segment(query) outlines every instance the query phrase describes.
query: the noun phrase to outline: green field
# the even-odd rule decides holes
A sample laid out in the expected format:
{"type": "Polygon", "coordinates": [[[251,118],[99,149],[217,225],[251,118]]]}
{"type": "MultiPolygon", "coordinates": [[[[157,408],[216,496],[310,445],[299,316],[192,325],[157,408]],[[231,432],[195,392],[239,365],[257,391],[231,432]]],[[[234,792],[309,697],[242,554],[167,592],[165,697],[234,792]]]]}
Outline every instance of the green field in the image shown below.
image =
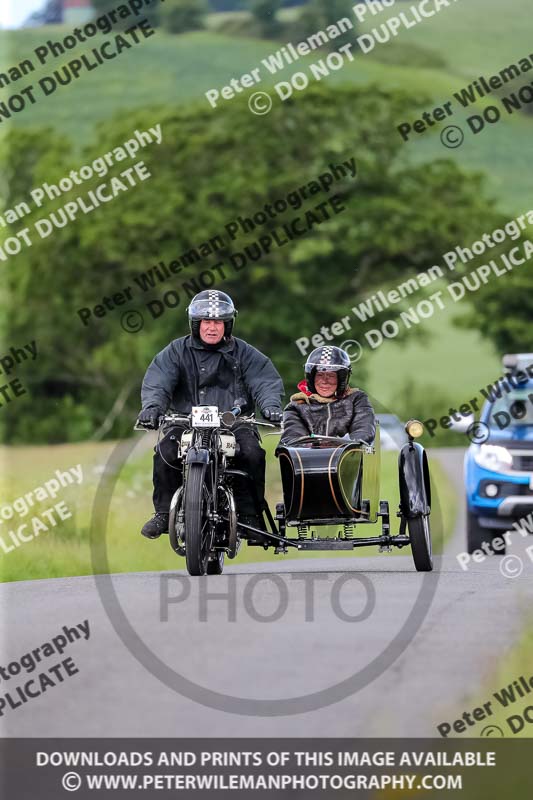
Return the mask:
{"type": "MultiPolygon", "coordinates": [[[[16,125],[52,125],[69,135],[78,146],[94,138],[97,122],[124,111],[151,106],[179,106],[192,102],[207,103],[203,95],[208,89],[218,87],[258,65],[261,59],[277,49],[280,43],[221,35],[208,31],[176,36],[158,30],[155,35],[91,72],[83,72],[79,79],[48,97],[39,96],[37,102],[13,118],[16,125]]],[[[505,4],[491,0],[469,0],[436,15],[411,29],[402,29],[393,42],[378,46],[368,55],[358,54],[354,62],[325,80],[408,90],[417,96],[431,98],[425,109],[443,103],[456,91],[483,74],[491,75],[531,51],[527,24],[529,5],[526,0],[513,0],[505,4]],[[442,66],[430,69],[419,64],[435,61],[442,66]]],[[[531,151],[533,115],[514,114],[474,138],[470,133],[460,150],[447,150],[441,145],[437,130],[416,138],[404,145],[405,159],[454,158],[464,167],[484,172],[489,180],[489,187],[502,210],[522,212],[530,206],[531,191],[528,171],[522,167],[531,151]],[[512,136],[513,148],[507,146],[512,136]]],[[[50,27],[0,33],[0,71],[34,55],[32,51],[48,39],[62,38],[68,31],[67,27],[50,27]]],[[[82,52],[77,50],[42,67],[1,92],[1,98],[51,73],[82,52]]],[[[270,85],[306,66],[303,59],[270,80],[270,85]]],[[[390,15],[378,15],[361,28],[363,32],[390,15]]],[[[463,110],[453,120],[462,125],[467,114],[463,110]]],[[[247,102],[245,96],[230,102],[247,102]]],[[[270,88],[267,80],[260,88],[270,88]]],[[[525,75],[519,85],[528,81],[525,75]]]]}
{"type": "MultiPolygon", "coordinates": [[[[92,563],[89,534],[93,504],[104,466],[116,443],[86,444],[47,447],[0,448],[0,459],[5,463],[9,461],[9,479],[4,469],[1,490],[3,503],[13,502],[18,496],[35,488],[53,476],[55,469],[65,470],[78,464],[82,464],[84,479],[80,487],[72,486],[63,489],[55,501],[48,500],[41,503],[41,511],[63,499],[73,516],[11,552],[0,554],[0,576],[4,582],[11,581],[93,574],[102,570],[92,563]]],[[[149,541],[140,536],[140,527],[153,513],[151,503],[151,451],[139,434],[138,446],[124,465],[112,497],[107,532],[97,531],[97,541],[105,536],[110,572],[121,572],[185,569],[185,560],[176,556],[171,549],[166,536],[156,541],[149,541]]],[[[435,550],[441,547],[444,532],[447,537],[453,530],[457,505],[453,489],[437,463],[432,463],[432,474],[436,499],[432,521],[435,550]]],[[[381,498],[390,500],[393,529],[397,533],[395,514],[398,503],[396,452],[383,453],[381,498]]],[[[271,509],[281,498],[281,487],[277,460],[272,455],[278,437],[267,437],[263,443],[268,452],[267,471],[267,493],[271,509]]],[[[281,559],[265,551],[243,545],[235,563],[281,559]]],[[[29,515],[14,524],[6,521],[0,522],[0,536],[9,543],[9,530],[29,519],[29,515]]],[[[378,551],[373,548],[363,548],[355,554],[373,555],[378,551]]],[[[324,556],[310,553],[297,558],[324,556]]],[[[411,565],[409,551],[403,551],[411,565]]]]}
{"type": "MultiPolygon", "coordinates": [[[[459,0],[456,5],[425,21],[419,26],[403,31],[402,38],[409,43],[420,43],[422,29],[427,46],[439,53],[447,60],[449,72],[469,79],[485,72],[491,73],[532,52],[531,29],[527,24],[531,9],[529,0],[466,0],[459,0]]],[[[364,29],[373,27],[369,23],[364,29]]],[[[398,11],[402,4],[397,3],[398,11]]]]}
{"type": "MultiPolygon", "coordinates": [[[[420,323],[415,330],[418,335],[408,331],[407,339],[400,343],[387,339],[375,350],[366,347],[360,363],[368,369],[368,382],[364,388],[393,414],[401,398],[402,407],[406,404],[405,395],[412,399],[412,411],[414,416],[419,413],[421,397],[429,409],[433,409],[431,393],[446,401],[441,414],[447,413],[446,403],[460,404],[475,396],[481,387],[494,380],[501,374],[501,359],[477,332],[456,327],[451,320],[460,313],[460,303],[420,323]],[[462,358],[464,353],[476,355],[471,358],[462,358]]],[[[354,367],[355,380],[357,375],[357,363],[354,367]]]]}

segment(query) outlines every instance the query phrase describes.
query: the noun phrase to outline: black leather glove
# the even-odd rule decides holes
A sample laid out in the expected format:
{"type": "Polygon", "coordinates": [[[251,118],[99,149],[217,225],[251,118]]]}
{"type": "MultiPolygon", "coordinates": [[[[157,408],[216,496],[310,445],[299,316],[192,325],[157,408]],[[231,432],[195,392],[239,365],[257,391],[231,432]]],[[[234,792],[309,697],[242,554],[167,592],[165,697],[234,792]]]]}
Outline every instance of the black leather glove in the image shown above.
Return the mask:
{"type": "Polygon", "coordinates": [[[146,428],[156,430],[159,426],[159,419],[165,412],[157,407],[149,407],[142,410],[139,415],[137,420],[137,424],[146,428]]]}
{"type": "Polygon", "coordinates": [[[269,407],[271,408],[265,408],[262,412],[264,418],[276,424],[280,424],[282,420],[282,410],[279,408],[269,407]]]}

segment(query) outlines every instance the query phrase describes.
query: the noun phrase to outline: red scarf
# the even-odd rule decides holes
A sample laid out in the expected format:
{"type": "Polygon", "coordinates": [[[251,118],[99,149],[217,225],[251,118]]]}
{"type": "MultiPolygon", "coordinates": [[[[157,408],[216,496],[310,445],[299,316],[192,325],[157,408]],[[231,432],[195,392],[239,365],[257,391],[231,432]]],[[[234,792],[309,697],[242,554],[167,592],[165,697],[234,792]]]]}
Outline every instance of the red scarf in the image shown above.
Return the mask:
{"type": "Polygon", "coordinates": [[[311,396],[312,393],[308,389],[306,380],[304,378],[297,386],[297,388],[307,396],[311,396]]]}

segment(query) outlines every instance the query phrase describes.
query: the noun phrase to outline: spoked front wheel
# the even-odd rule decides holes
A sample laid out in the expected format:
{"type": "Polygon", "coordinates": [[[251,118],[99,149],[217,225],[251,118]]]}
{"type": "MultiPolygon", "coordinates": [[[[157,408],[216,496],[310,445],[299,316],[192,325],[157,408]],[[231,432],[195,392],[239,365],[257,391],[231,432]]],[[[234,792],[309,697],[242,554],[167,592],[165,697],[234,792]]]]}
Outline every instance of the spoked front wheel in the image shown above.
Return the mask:
{"type": "Polygon", "coordinates": [[[408,518],[407,522],[413,558],[415,565],[417,571],[433,571],[432,548],[429,515],[425,515],[413,518],[408,518]]]}
{"type": "Polygon", "coordinates": [[[184,516],[186,563],[188,572],[192,576],[201,576],[206,574],[208,569],[208,561],[212,543],[212,527],[209,515],[210,495],[205,483],[205,465],[193,463],[189,465],[184,494],[184,516]]]}

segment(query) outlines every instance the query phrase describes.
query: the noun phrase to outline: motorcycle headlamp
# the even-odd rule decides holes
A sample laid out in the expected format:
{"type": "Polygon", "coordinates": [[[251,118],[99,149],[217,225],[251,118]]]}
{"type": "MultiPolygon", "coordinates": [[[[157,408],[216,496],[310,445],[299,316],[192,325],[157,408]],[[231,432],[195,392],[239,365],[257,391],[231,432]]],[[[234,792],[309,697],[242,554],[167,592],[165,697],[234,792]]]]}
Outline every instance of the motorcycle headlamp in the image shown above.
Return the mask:
{"type": "Polygon", "coordinates": [[[419,420],[413,419],[407,422],[405,426],[405,430],[408,435],[413,438],[417,438],[421,437],[424,432],[424,426],[419,420]]]}

